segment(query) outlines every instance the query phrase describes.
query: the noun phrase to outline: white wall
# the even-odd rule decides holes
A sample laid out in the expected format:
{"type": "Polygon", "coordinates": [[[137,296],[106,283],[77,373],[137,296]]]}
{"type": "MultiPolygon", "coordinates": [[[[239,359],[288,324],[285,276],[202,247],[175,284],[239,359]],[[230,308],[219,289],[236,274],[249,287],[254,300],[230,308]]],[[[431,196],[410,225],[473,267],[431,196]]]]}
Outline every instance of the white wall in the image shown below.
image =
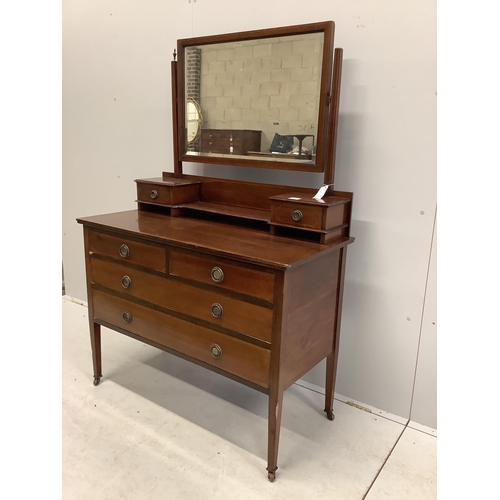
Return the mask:
{"type": "Polygon", "coordinates": [[[437,389],[436,385],[437,369],[437,340],[436,336],[437,326],[437,230],[435,227],[432,240],[432,248],[430,257],[428,281],[426,289],[424,310],[422,316],[422,324],[418,350],[418,358],[416,362],[416,373],[410,418],[418,422],[425,422],[429,427],[437,428],[437,389]]]}
{"type": "MultiPolygon", "coordinates": [[[[422,318],[435,319],[435,294],[428,290],[424,305],[436,201],[436,8],[434,0],[376,0],[372,1],[320,0],[301,2],[256,0],[235,3],[228,0],[171,0],[167,2],[120,0],[63,0],[63,257],[66,293],[76,298],[86,299],[82,229],[75,221],[76,217],[135,208],[135,178],[159,176],[163,170],[172,170],[172,133],[170,91],[170,60],[178,38],[329,20],[336,21],[335,46],[344,48],[344,60],[335,188],[355,192],[352,231],[356,239],[348,254],[337,393],[408,418],[415,384],[412,419],[435,428],[435,374],[416,363],[435,354],[435,329],[426,329],[422,318]],[[419,341],[427,353],[418,358],[419,341]]],[[[221,176],[319,187],[322,177],[316,174],[238,169],[233,173],[221,167],[221,176]]],[[[304,377],[309,382],[324,386],[324,365],[319,365],[304,377]]],[[[188,165],[185,171],[215,173],[213,166],[188,165]]],[[[430,278],[428,286],[436,287],[430,278]]]]}

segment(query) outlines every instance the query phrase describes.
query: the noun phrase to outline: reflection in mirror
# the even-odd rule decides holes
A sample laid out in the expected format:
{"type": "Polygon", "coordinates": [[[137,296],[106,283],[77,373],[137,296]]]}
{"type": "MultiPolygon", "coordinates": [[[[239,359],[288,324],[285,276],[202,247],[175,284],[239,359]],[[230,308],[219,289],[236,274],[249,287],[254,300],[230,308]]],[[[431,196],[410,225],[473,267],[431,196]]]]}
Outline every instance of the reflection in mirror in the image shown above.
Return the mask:
{"type": "Polygon", "coordinates": [[[186,111],[186,133],[188,149],[191,151],[200,151],[198,141],[203,120],[201,110],[199,104],[192,98],[190,96],[187,100],[186,111]]]}
{"type": "Polygon", "coordinates": [[[249,158],[315,164],[315,153],[319,122],[319,107],[321,86],[324,37],[323,31],[296,35],[208,44],[185,47],[185,96],[187,100],[194,99],[200,106],[203,119],[198,148],[193,148],[189,133],[190,119],[186,113],[186,126],[188,133],[185,143],[185,151],[187,155],[249,158]]]}

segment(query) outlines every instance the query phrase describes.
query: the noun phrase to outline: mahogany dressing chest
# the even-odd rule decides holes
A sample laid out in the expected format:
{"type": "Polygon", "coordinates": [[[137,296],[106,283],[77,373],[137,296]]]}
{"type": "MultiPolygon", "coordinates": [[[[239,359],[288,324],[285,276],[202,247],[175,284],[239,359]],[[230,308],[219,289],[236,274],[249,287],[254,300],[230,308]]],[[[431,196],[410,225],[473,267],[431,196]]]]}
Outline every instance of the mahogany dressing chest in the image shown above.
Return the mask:
{"type": "Polygon", "coordinates": [[[333,402],[338,354],[347,245],[351,244],[350,225],[353,194],[333,190],[342,56],[342,49],[333,49],[334,24],[330,22],[179,40],[177,45],[178,61],[172,61],[174,145],[173,172],[164,172],[161,177],[137,180],[137,210],[77,219],[83,225],[91,343],[95,386],[103,376],[101,361],[101,325],[238,381],[269,396],[268,429],[268,479],[275,481],[283,396],[285,390],[326,357],[325,415],[333,421],[333,402]],[[206,137],[220,127],[204,129],[204,116],[222,116],[237,145],[245,144],[244,131],[257,130],[250,149],[261,148],[261,135],[269,144],[274,128],[284,127],[276,132],[299,134],[304,126],[318,145],[307,158],[289,155],[246,156],[246,148],[205,152],[206,137]],[[183,174],[182,167],[184,161],[263,168],[324,172],[324,193],[317,194],[317,189],[231,180],[183,174]],[[222,111],[210,93],[235,94],[222,111]],[[270,105],[279,104],[274,120],[265,113],[250,112],[258,106],[270,105]],[[233,65],[247,72],[239,89],[233,65]],[[199,66],[198,80],[190,81],[193,60],[199,66]],[[212,80],[233,82],[217,90],[211,87],[212,80]],[[256,84],[250,68],[258,67],[261,81],[256,84]],[[219,76],[220,64],[211,66],[213,62],[226,61],[223,78],[219,76]],[[187,103],[195,102],[198,115],[193,118],[187,103]],[[274,69],[261,73],[272,56],[274,69]],[[249,90],[259,93],[243,100],[249,90]],[[273,92],[286,98],[273,101],[273,92]],[[245,115],[253,117],[248,123],[241,123],[245,115]],[[230,117],[240,117],[231,125],[230,117]]]}

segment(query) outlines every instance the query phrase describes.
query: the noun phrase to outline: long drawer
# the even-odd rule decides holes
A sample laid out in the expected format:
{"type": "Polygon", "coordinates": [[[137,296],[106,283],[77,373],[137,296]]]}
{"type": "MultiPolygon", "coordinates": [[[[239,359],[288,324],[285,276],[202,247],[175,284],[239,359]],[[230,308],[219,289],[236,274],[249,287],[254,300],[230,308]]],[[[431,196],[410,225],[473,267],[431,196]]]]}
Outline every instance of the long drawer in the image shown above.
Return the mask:
{"type": "Polygon", "coordinates": [[[242,266],[234,262],[212,258],[202,255],[171,250],[169,256],[169,271],[171,275],[192,280],[263,299],[269,302],[273,302],[274,280],[274,274],[242,266]]]}
{"type": "Polygon", "coordinates": [[[131,267],[91,256],[91,269],[92,281],[105,287],[181,313],[267,342],[271,342],[272,320],[273,313],[271,309],[232,298],[216,291],[210,291],[175,281],[131,267]]]}
{"type": "Polygon", "coordinates": [[[269,377],[270,351],[255,345],[191,323],[158,311],[106,293],[102,291],[93,289],[93,302],[94,318],[110,325],[118,327],[156,343],[184,354],[252,382],[262,387],[269,388],[269,377]]]}

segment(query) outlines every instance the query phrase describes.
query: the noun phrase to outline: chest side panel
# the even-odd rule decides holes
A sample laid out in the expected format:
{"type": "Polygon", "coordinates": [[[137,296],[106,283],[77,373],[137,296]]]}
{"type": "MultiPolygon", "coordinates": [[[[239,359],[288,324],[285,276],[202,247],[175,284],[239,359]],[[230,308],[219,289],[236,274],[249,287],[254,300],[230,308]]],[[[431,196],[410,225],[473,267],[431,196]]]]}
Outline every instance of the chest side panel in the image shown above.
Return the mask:
{"type": "Polygon", "coordinates": [[[285,387],[289,386],[332,352],[335,320],[335,307],[338,290],[339,264],[339,251],[335,251],[296,268],[292,268],[285,273],[284,295],[283,328],[281,340],[281,359],[282,375],[285,387]]]}

